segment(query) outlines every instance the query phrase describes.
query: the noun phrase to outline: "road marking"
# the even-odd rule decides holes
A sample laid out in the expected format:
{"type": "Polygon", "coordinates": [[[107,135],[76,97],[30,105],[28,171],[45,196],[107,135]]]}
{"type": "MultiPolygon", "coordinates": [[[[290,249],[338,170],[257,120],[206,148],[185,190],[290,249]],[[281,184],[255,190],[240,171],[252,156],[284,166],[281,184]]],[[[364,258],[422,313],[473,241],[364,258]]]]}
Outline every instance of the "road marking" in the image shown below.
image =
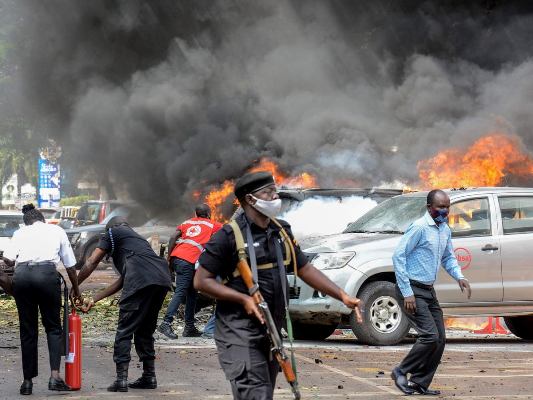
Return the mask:
{"type": "Polygon", "coordinates": [[[438,374],[437,377],[440,378],[493,378],[502,379],[522,377],[533,377],[533,374],[509,374],[501,375],[479,374],[473,375],[475,374],[438,374]]]}
{"type": "Polygon", "coordinates": [[[206,345],[193,345],[187,344],[179,345],[181,344],[178,344],[174,345],[156,345],[155,348],[158,349],[216,349],[216,347],[214,344],[206,345]]]}
{"type": "MultiPolygon", "coordinates": [[[[114,396],[115,398],[117,396],[117,392],[109,392],[105,391],[107,392],[99,392],[87,394],[81,394],[77,396],[73,396],[65,393],[65,398],[72,399],[81,399],[96,398],[105,397],[109,396],[110,397],[114,396]]],[[[146,397],[142,395],[130,394],[122,392],[120,394],[121,399],[122,398],[140,398],[144,399],[146,397]]]]}
{"type": "Polygon", "coordinates": [[[380,385],[374,382],[369,379],[360,377],[349,373],[340,369],[321,363],[318,364],[313,360],[307,357],[303,356],[299,354],[295,354],[296,358],[297,358],[310,364],[318,365],[320,367],[343,376],[362,383],[369,385],[393,395],[398,396],[401,394],[398,391],[387,386],[380,385]]]}
{"type": "MultiPolygon", "coordinates": [[[[509,395],[506,394],[502,395],[473,395],[457,396],[453,396],[453,400],[458,399],[466,400],[473,399],[482,399],[486,398],[493,399],[507,399],[505,400],[512,399],[530,399],[533,397],[530,395],[509,395]]],[[[447,396],[451,398],[452,396],[447,396]]]]}

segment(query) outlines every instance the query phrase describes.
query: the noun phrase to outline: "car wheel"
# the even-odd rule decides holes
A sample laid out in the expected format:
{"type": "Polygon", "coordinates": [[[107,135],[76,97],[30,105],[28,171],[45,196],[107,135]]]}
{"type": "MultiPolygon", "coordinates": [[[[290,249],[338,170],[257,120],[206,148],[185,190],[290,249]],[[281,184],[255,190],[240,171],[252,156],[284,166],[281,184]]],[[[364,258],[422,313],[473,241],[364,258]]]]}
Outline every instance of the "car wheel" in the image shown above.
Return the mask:
{"type": "Polygon", "coordinates": [[[409,330],[410,326],[408,320],[403,313],[401,308],[400,301],[397,296],[395,288],[395,284],[387,281],[379,281],[377,282],[372,282],[364,286],[360,292],[359,297],[363,303],[363,323],[358,325],[353,311],[350,317],[350,323],[353,331],[360,342],[371,345],[393,345],[399,343],[405,336],[409,330]]]}
{"type": "Polygon", "coordinates": [[[523,339],[528,340],[533,340],[533,331],[530,329],[533,325],[533,315],[528,315],[524,316],[503,317],[508,329],[516,336],[523,339]]]}
{"type": "Polygon", "coordinates": [[[337,329],[338,323],[329,324],[325,325],[311,324],[302,323],[297,321],[292,321],[293,335],[294,339],[303,340],[323,340],[330,336],[337,329]]]}
{"type": "Polygon", "coordinates": [[[82,258],[79,262],[80,266],[78,267],[82,268],[86,261],[92,254],[96,248],[98,243],[99,242],[95,241],[91,243],[90,243],[87,245],[82,258]]]}

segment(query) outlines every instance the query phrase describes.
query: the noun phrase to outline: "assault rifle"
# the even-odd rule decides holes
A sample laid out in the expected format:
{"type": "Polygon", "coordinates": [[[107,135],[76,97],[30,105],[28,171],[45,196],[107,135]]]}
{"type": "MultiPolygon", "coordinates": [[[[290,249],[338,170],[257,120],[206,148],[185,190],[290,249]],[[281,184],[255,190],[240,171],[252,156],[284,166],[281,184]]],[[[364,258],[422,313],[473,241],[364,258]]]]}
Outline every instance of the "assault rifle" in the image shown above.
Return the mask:
{"type": "Polygon", "coordinates": [[[252,273],[246,258],[240,258],[237,266],[241,277],[249,290],[250,296],[252,296],[264,318],[267,331],[271,344],[271,351],[278,362],[288,383],[290,384],[295,400],[300,400],[301,396],[299,390],[295,372],[294,371],[290,359],[287,355],[270,311],[267,304],[259,290],[258,284],[254,283],[252,273]]]}

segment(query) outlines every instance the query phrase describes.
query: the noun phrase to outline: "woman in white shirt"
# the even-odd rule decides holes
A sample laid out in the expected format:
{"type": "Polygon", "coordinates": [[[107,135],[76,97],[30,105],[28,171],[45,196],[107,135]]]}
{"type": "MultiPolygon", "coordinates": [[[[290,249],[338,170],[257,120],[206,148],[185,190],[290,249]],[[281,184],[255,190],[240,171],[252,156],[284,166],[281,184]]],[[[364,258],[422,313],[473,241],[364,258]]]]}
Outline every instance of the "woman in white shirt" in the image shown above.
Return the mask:
{"type": "Polygon", "coordinates": [[[38,312],[39,310],[47,336],[51,373],[48,389],[58,391],[65,391],[72,390],[65,383],[59,374],[61,351],[62,328],[60,316],[61,302],[61,278],[56,269],[57,264],[61,261],[66,268],[69,277],[72,284],[74,296],[79,296],[76,271],[74,267],[76,260],[69,241],[64,230],[57,226],[45,223],[44,216],[32,204],[23,206],[23,218],[25,226],[15,232],[9,246],[3,254],[4,261],[9,265],[15,265],[12,287],[19,315],[22,358],[24,380],[20,388],[20,393],[24,395],[31,395],[33,386],[32,379],[38,375],[38,312]]]}

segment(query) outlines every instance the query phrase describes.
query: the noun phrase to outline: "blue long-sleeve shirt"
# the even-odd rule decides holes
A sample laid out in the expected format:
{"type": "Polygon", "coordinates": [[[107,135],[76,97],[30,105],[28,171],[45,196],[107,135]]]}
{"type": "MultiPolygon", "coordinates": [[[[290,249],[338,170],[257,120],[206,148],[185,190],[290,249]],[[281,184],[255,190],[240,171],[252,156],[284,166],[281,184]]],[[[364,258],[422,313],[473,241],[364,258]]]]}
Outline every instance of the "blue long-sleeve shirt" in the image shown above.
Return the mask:
{"type": "Polygon", "coordinates": [[[424,216],[412,223],[403,236],[393,255],[393,262],[397,283],[404,297],[412,296],[413,292],[409,280],[415,280],[427,284],[433,284],[436,279],[440,265],[456,280],[465,279],[457,262],[453,249],[451,239],[451,230],[445,222],[437,225],[427,211],[424,216]]]}

